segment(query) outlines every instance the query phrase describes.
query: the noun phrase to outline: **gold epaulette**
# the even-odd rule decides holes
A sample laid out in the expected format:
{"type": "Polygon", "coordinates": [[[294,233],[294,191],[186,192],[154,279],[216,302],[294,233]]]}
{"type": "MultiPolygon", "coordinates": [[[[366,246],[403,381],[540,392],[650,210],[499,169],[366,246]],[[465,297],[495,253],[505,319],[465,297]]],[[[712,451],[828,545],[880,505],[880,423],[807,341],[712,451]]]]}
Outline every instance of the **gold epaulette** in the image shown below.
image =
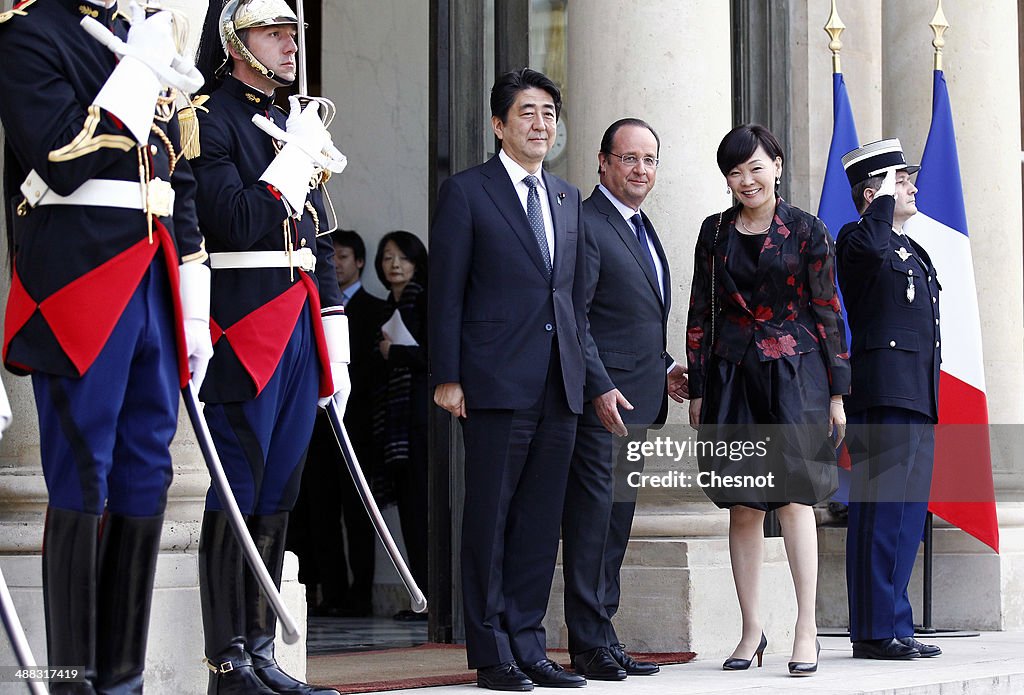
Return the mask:
{"type": "Polygon", "coordinates": [[[199,124],[197,114],[197,110],[209,111],[202,105],[209,99],[209,95],[199,95],[193,99],[190,105],[179,110],[178,115],[182,152],[187,159],[191,160],[196,158],[200,155],[199,124]]]}
{"type": "Polygon", "coordinates": [[[35,0],[23,0],[22,2],[18,2],[11,10],[0,13],[0,24],[4,23],[16,16],[23,16],[27,15],[26,9],[37,1],[35,0]]]}

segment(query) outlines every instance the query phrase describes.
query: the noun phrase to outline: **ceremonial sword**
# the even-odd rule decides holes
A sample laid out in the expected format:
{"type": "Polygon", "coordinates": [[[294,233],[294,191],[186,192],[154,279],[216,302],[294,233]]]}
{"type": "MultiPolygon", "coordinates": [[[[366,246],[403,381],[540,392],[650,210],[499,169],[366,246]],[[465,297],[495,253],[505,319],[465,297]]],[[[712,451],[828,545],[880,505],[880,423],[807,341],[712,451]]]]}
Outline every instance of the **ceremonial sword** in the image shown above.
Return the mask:
{"type": "MultiPolygon", "coordinates": [[[[15,609],[14,603],[3,575],[0,570],[0,613],[14,653],[19,665],[22,670],[29,671],[40,668],[37,664],[33,656],[26,636],[15,609]]],[[[32,695],[46,695],[47,690],[39,680],[26,679],[25,682],[32,695]]]]}
{"type": "Polygon", "coordinates": [[[332,397],[325,409],[346,465],[365,508],[370,517],[378,536],[384,545],[410,596],[412,604],[412,610],[417,613],[427,612],[427,601],[412,575],[393,538],[381,514],[360,466],[344,424],[340,409],[332,397]]]}

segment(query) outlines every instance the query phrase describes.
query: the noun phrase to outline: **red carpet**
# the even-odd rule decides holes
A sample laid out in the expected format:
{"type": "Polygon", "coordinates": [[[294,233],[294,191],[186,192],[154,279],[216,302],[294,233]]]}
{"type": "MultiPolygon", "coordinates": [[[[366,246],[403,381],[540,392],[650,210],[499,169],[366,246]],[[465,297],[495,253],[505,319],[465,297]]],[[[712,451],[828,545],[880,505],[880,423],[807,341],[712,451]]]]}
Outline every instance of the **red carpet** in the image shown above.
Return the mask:
{"type": "MultiPolygon", "coordinates": [[[[464,645],[425,644],[418,647],[309,657],[307,663],[307,678],[310,683],[333,687],[341,693],[356,693],[475,683],[476,672],[467,669],[464,645]]],[[[669,653],[633,653],[634,658],[663,664],[685,663],[697,656],[692,652],[673,652],[669,653]]],[[[550,650],[553,658],[567,668],[569,659],[565,650],[550,650]]]]}

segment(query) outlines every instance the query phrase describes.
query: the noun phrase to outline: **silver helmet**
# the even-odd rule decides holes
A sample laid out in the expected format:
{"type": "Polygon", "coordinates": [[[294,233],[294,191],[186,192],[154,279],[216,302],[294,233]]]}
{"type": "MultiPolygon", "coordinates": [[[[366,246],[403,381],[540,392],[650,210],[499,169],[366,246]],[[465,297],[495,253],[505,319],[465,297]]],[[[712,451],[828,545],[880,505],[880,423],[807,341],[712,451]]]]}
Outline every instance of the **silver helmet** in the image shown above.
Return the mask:
{"type": "Polygon", "coordinates": [[[297,14],[282,0],[228,0],[221,11],[219,23],[221,45],[225,55],[225,61],[218,73],[226,72],[231,60],[229,46],[233,46],[249,65],[270,79],[284,86],[290,85],[294,80],[282,80],[271,70],[262,64],[251,52],[242,40],[238,33],[253,28],[277,25],[298,25],[297,14]]]}

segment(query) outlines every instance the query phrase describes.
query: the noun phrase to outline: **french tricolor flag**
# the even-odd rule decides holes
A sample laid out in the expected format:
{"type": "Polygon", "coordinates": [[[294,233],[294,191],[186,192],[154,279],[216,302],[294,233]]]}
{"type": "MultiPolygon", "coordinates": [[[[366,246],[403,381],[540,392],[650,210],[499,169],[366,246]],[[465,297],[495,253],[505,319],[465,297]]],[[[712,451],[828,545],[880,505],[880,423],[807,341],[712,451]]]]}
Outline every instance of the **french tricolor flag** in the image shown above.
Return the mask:
{"type": "Polygon", "coordinates": [[[924,247],[933,261],[941,287],[941,322],[942,360],[939,390],[939,424],[936,430],[936,454],[929,510],[998,551],[998,533],[990,457],[988,419],[980,322],[974,273],[949,95],[943,71],[934,70],[932,120],[916,184],[918,190],[916,201],[918,211],[904,227],[905,232],[924,247]]]}

